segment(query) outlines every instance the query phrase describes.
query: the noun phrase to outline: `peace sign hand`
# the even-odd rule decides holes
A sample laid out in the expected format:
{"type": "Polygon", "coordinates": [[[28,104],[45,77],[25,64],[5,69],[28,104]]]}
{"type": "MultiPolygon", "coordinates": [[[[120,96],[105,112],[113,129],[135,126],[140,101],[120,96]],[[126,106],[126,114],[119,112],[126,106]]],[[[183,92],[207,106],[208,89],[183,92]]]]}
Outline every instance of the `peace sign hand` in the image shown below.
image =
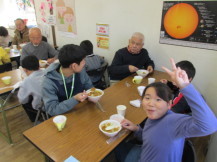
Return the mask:
{"type": "Polygon", "coordinates": [[[166,68],[167,67],[162,67],[162,69],[166,71],[167,74],[171,77],[171,81],[175,82],[178,87],[182,89],[182,88],[186,87],[189,83],[189,80],[187,75],[185,71],[178,67],[178,68],[176,67],[174,59],[171,58],[170,61],[172,65],[172,71],[166,68]]]}

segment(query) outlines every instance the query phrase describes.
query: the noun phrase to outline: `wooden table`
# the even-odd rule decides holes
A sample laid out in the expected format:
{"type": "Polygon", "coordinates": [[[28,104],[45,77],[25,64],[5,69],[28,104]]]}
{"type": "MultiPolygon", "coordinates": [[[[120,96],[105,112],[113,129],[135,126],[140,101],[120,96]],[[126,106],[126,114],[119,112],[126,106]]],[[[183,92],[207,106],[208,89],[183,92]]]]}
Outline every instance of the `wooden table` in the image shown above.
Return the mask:
{"type": "Polygon", "coordinates": [[[136,108],[130,105],[128,101],[133,100],[140,98],[140,97],[137,91],[137,86],[143,85],[147,85],[147,77],[155,77],[157,82],[158,81],[163,78],[168,78],[164,73],[157,71],[153,72],[155,73],[144,78],[142,83],[138,85],[133,84],[132,81],[133,76],[130,76],[114,85],[106,89],[104,95],[101,99],[100,102],[106,112],[100,111],[93,103],[86,101],[75,106],[73,110],[69,113],[65,114],[67,118],[67,122],[65,127],[62,132],[58,132],[55,126],[52,121],[52,118],[28,130],[23,133],[26,138],[34,145],[46,155],[50,158],[55,161],[63,161],[72,155],[76,158],[81,161],[99,161],[106,157],[125,137],[126,139],[127,134],[119,138],[111,144],[107,144],[106,141],[108,139],[99,129],[99,123],[104,120],[108,119],[111,115],[116,113],[116,106],[120,104],[126,105],[127,109],[125,118],[129,119],[135,123],[140,123],[146,118],[146,114],[142,108],[136,108]],[[131,86],[127,87],[126,82],[130,83],[131,86]]]}
{"type": "MultiPolygon", "coordinates": [[[[7,95],[6,99],[0,105],[0,111],[2,115],[3,123],[5,126],[6,131],[6,135],[5,135],[1,132],[0,131],[0,135],[4,137],[8,142],[8,143],[12,144],[12,139],[10,134],[10,130],[9,129],[6,115],[5,110],[5,106],[10,97],[11,97],[12,93],[11,93],[14,88],[12,86],[16,84],[17,83],[22,80],[21,75],[21,73],[19,69],[18,69],[7,72],[1,73],[0,74],[0,78],[1,78],[5,76],[11,76],[11,84],[7,85],[5,85],[1,80],[0,83],[0,97],[7,95]]],[[[15,104],[17,105],[12,105],[14,106],[9,108],[13,108],[18,106],[21,104],[15,104]]]]}
{"type": "Polygon", "coordinates": [[[0,82],[0,95],[2,95],[6,93],[10,93],[13,88],[10,87],[14,85],[18,82],[21,81],[22,81],[21,75],[21,71],[18,69],[10,71],[7,72],[1,73],[0,74],[0,78],[4,77],[5,76],[9,76],[13,77],[11,79],[11,83],[9,85],[5,85],[1,80],[0,82]],[[10,88],[7,88],[8,87],[10,88]],[[5,89],[2,89],[3,88],[5,89]]]}

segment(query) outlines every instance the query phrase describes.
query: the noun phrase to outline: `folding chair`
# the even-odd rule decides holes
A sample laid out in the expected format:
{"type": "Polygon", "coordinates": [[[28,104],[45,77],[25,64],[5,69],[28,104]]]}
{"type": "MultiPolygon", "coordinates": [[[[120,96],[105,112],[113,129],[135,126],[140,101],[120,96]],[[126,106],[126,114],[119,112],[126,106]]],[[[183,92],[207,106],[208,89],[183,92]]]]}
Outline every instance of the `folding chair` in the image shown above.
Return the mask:
{"type": "Polygon", "coordinates": [[[107,61],[106,63],[105,61],[100,68],[94,70],[88,71],[87,72],[88,75],[92,77],[93,77],[95,76],[100,78],[99,81],[95,82],[93,82],[94,87],[101,89],[104,89],[108,87],[107,82],[106,84],[106,79],[105,75],[108,65],[107,61]]]}
{"type": "Polygon", "coordinates": [[[44,36],[42,36],[42,41],[47,42],[47,38],[44,36]]]}
{"type": "Polygon", "coordinates": [[[39,122],[39,117],[41,116],[44,121],[50,118],[49,117],[49,116],[46,111],[43,110],[43,106],[41,107],[37,110],[37,114],[35,119],[34,126],[37,125],[38,120],[39,122]]]}
{"type": "Polygon", "coordinates": [[[196,153],[194,147],[194,146],[190,140],[188,139],[185,140],[185,141],[183,153],[182,160],[182,162],[196,162],[196,153]]]}
{"type": "Polygon", "coordinates": [[[38,110],[34,109],[32,106],[33,96],[31,95],[30,94],[28,103],[24,104],[22,104],[22,106],[24,109],[29,118],[33,123],[34,121],[34,126],[38,124],[37,123],[39,120],[41,116],[44,121],[48,119],[49,119],[49,117],[47,113],[45,112],[43,107],[44,107],[43,101],[41,101],[41,104],[38,110]]]}
{"type": "Polygon", "coordinates": [[[7,71],[11,71],[12,69],[12,65],[9,61],[9,63],[6,63],[2,65],[0,65],[0,73],[6,72],[7,71]]]}
{"type": "Polygon", "coordinates": [[[7,97],[4,99],[1,95],[0,111],[2,113],[2,117],[4,125],[5,125],[6,133],[8,135],[4,135],[1,131],[0,134],[0,135],[4,137],[7,141],[8,143],[12,144],[13,142],[11,137],[10,130],[9,128],[7,119],[5,111],[9,110],[10,109],[15,108],[19,106],[20,106],[20,104],[18,100],[16,98],[15,104],[9,105],[8,103],[9,99],[11,99],[17,89],[13,89],[7,96],[7,94],[3,95],[7,97]]]}

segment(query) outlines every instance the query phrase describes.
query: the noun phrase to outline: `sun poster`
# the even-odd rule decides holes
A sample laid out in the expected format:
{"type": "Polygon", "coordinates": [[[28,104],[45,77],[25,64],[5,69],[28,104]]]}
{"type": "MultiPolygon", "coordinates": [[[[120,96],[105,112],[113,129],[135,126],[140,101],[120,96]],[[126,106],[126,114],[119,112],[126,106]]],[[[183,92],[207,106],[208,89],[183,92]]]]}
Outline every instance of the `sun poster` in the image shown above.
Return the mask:
{"type": "Polygon", "coordinates": [[[71,37],[75,36],[77,34],[76,25],[75,10],[74,5],[75,7],[75,1],[73,0],[57,0],[55,1],[56,11],[56,25],[59,32],[61,32],[61,34],[66,36],[71,37]]]}
{"type": "Polygon", "coordinates": [[[162,16],[160,36],[160,43],[170,44],[184,46],[217,50],[217,1],[164,1],[163,4],[162,16]]]}

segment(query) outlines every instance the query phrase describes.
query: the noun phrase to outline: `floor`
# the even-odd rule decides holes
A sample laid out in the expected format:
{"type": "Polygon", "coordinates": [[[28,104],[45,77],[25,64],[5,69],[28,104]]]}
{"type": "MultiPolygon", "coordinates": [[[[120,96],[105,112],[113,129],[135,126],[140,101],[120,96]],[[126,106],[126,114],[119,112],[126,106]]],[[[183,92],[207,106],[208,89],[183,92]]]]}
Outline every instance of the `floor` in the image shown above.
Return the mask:
{"type": "MultiPolygon", "coordinates": [[[[10,162],[14,161],[19,162],[30,162],[28,161],[35,162],[42,162],[44,161],[44,157],[42,153],[36,149],[33,145],[26,140],[22,134],[24,131],[32,127],[34,125],[33,124],[28,118],[22,107],[17,107],[6,112],[8,121],[9,121],[9,127],[11,131],[12,141],[13,139],[13,144],[8,144],[4,138],[0,136],[0,161],[3,162],[10,162]]],[[[0,132],[5,132],[3,126],[1,126],[0,130],[2,131],[0,132]]],[[[2,116],[0,116],[0,124],[3,125],[2,122],[2,116]]]]}
{"type": "MultiPolygon", "coordinates": [[[[11,131],[12,139],[14,143],[13,145],[8,144],[0,135],[0,161],[3,162],[9,162],[13,161],[20,162],[43,162],[44,158],[43,154],[39,151],[30,143],[23,137],[22,132],[32,127],[34,125],[33,124],[28,118],[22,107],[17,107],[6,112],[8,121],[9,121],[9,127],[11,131]]],[[[207,151],[207,145],[209,138],[210,137],[201,137],[199,138],[193,138],[192,140],[196,149],[197,155],[197,162],[204,162],[205,160],[205,155],[207,151]]],[[[115,162],[113,153],[107,158],[104,160],[110,162],[115,162]]],[[[2,116],[0,116],[0,124],[2,125],[2,116]]],[[[1,126],[0,131],[4,131],[3,127],[1,126]]]]}

